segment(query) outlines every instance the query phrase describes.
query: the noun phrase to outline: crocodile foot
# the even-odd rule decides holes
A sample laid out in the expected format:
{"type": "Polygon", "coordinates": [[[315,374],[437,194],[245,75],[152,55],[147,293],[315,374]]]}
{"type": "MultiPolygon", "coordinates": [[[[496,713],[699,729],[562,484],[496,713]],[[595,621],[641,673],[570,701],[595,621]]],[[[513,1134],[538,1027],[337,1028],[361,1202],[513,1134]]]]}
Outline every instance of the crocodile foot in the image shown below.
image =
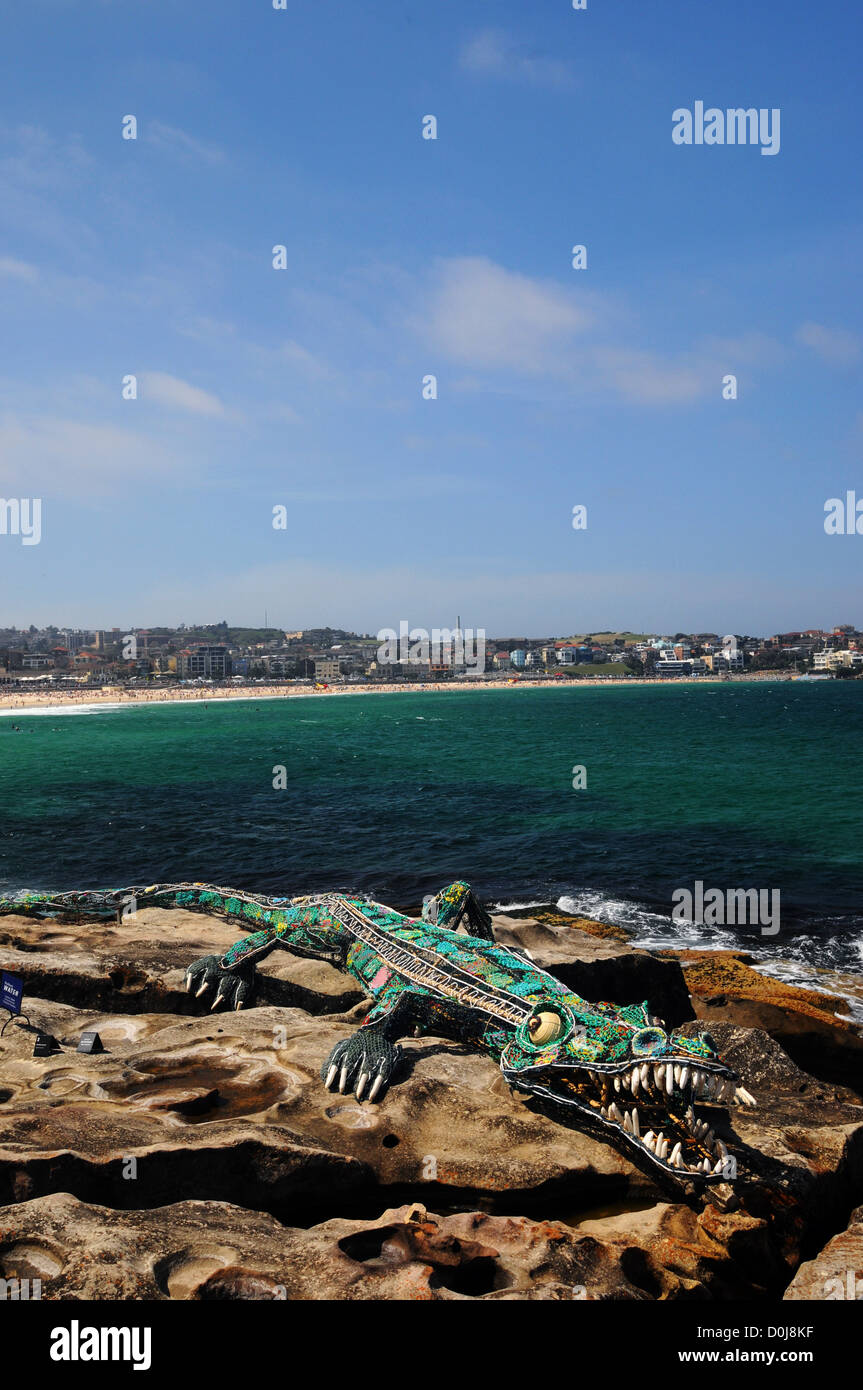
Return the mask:
{"type": "Polygon", "coordinates": [[[255,988],[255,977],[254,966],[231,970],[221,968],[219,956],[209,955],[199,959],[188,967],[184,981],[187,992],[200,996],[215,987],[216,992],[211,1011],[223,1003],[237,1011],[252,1000],[255,988]]]}
{"type": "Polygon", "coordinates": [[[336,1044],[321,1070],[321,1075],[328,1090],[337,1083],[340,1094],[352,1089],[359,1102],[365,1097],[371,1103],[388,1085],[402,1056],[402,1047],[392,1044],[378,1032],[370,1028],[360,1030],[357,1034],[336,1044]]]}

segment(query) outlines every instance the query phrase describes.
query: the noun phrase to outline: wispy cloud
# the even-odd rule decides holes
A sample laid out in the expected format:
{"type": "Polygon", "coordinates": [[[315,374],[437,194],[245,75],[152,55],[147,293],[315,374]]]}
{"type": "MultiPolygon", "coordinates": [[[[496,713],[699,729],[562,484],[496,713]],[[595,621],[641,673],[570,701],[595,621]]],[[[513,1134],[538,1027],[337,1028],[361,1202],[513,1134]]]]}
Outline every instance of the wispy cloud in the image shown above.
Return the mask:
{"type": "Polygon", "coordinates": [[[623,398],[636,403],[662,405],[686,402],[694,399],[703,393],[706,387],[706,373],[702,367],[667,359],[639,349],[598,347],[591,354],[592,362],[606,388],[610,388],[623,398]]]}
{"type": "Polygon", "coordinates": [[[32,282],[38,279],[39,272],[37,268],[29,263],[8,257],[0,257],[0,275],[10,278],[32,282]]]}
{"type": "Polygon", "coordinates": [[[847,330],[827,327],[814,322],[807,322],[800,326],[795,335],[796,341],[816,352],[823,360],[832,365],[841,366],[853,365],[861,356],[860,340],[858,336],[847,330]]]}
{"type": "Polygon", "coordinates": [[[323,379],[332,375],[332,369],[324,360],[294,340],[287,340],[281,344],[275,354],[282,360],[293,366],[297,366],[306,374],[317,379],[323,379]]]}
{"type": "Polygon", "coordinates": [[[168,408],[206,416],[222,416],[225,412],[223,404],[216,396],[181,379],[162,372],[148,372],[140,374],[143,388],[142,396],[168,408]]]}
{"type": "Polygon", "coordinates": [[[479,75],[555,88],[565,88],[573,85],[573,76],[569,67],[561,61],[526,49],[504,31],[490,28],[477,33],[462,46],[459,55],[459,64],[462,69],[479,75]]]}
{"type": "Polygon", "coordinates": [[[145,137],[147,141],[188,160],[213,165],[222,165],[225,161],[225,154],[220,148],[197,138],[180,128],[171,126],[158,121],[149,121],[145,131],[145,137]]]}
{"type": "Polygon", "coordinates": [[[0,456],[3,460],[3,481],[7,493],[18,487],[29,494],[71,496],[79,500],[109,493],[121,488],[130,478],[171,477],[174,481],[184,474],[184,463],[173,448],[160,441],[133,430],[111,424],[69,418],[24,416],[9,412],[0,417],[0,456]]]}
{"type": "Polygon", "coordinates": [[[232,322],[203,315],[196,315],[186,322],[178,324],[177,331],[184,336],[206,343],[210,343],[215,339],[230,339],[235,335],[236,327],[232,322]]]}
{"type": "MultiPolygon", "coordinates": [[[[728,339],[705,338],[672,355],[647,348],[635,338],[637,332],[616,300],[593,291],[578,290],[508,270],[485,258],[469,257],[439,261],[426,301],[425,310],[415,323],[418,332],[448,359],[478,372],[509,372],[557,383],[568,391],[601,392],[636,403],[663,405],[691,401],[718,387],[724,374],[779,365],[788,357],[788,349],[771,336],[753,330],[728,339]]],[[[464,390],[482,390],[481,378],[461,383],[464,390]]]]}
{"type": "Polygon", "coordinates": [[[559,371],[563,351],[574,337],[587,331],[594,319],[587,302],[560,290],[557,286],[506,269],[483,257],[464,257],[442,261],[429,308],[427,329],[433,344],[454,360],[474,367],[493,368],[503,366],[529,372],[559,371]]]}

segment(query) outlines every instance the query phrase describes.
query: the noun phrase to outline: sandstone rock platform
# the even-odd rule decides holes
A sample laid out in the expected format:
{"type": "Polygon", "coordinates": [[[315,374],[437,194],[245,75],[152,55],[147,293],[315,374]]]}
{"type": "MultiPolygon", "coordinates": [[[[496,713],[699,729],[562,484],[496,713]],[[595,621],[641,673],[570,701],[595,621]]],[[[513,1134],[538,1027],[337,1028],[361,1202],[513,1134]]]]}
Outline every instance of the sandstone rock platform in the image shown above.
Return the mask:
{"type": "MultiPolygon", "coordinates": [[[[739,1161],[739,1180],[706,1191],[657,1179],[596,1135],[565,1125],[507,1087],[493,1061],[433,1036],[406,1040],[404,1075],[372,1106],[323,1089],[319,1071],[333,1044],[353,1031],[366,1008],[353,982],[330,967],[276,952],[263,963],[257,1005],[239,1013],[214,1012],[182,990],[184,968],[199,955],[225,951],[237,928],[193,913],[146,910],[117,925],[0,919],[0,966],[23,976],[32,1023],[59,1041],[53,1056],[33,1057],[33,1033],[15,1023],[0,1042],[0,1278],[41,1278],[44,1298],[349,1299],[778,1299],[807,1284],[805,1271],[841,1237],[863,1195],[863,1105],[856,1091],[838,1082],[827,1051],[817,1072],[794,1061],[774,1034],[793,1032],[795,1003],[806,1020],[812,1003],[784,986],[782,1018],[741,1019],[735,1008],[711,1004],[710,1028],[721,1050],[759,1101],[758,1110],[715,1111],[715,1127],[739,1161]],[[84,1030],[99,1031],[105,1052],[85,1055],[74,1050],[84,1030]]],[[[587,997],[649,1003],[669,1022],[696,1029],[704,1011],[686,960],[634,950],[621,938],[557,914],[496,918],[496,933],[587,997]]]]}

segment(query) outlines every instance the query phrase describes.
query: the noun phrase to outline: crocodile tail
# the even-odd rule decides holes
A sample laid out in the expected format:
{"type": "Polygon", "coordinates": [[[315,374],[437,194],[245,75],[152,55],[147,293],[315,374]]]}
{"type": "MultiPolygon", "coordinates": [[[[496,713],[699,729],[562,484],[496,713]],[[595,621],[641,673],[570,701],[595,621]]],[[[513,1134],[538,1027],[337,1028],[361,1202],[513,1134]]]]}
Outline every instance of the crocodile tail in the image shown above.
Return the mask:
{"type": "Polygon", "coordinates": [[[213,912],[225,911],[225,905],[233,896],[231,890],[211,888],[206,884],[157,884],[114,889],[76,890],[49,892],[22,890],[8,897],[0,897],[0,915],[15,914],[50,918],[70,916],[113,919],[118,914],[127,915],[145,907],[175,908],[184,907],[213,912]]]}
{"type": "Polygon", "coordinates": [[[24,889],[10,896],[0,896],[0,915],[15,915],[45,917],[56,917],[70,915],[113,918],[122,907],[123,900],[135,890],[89,890],[62,892],[38,892],[24,889]]]}
{"type": "Polygon", "coordinates": [[[0,915],[25,915],[41,917],[68,917],[113,919],[118,915],[127,916],[145,907],[178,908],[224,916],[260,927],[273,925],[283,921],[293,901],[288,897],[275,897],[197,883],[163,884],[103,890],[75,890],[59,892],[38,892],[23,890],[9,897],[0,897],[0,915]]]}

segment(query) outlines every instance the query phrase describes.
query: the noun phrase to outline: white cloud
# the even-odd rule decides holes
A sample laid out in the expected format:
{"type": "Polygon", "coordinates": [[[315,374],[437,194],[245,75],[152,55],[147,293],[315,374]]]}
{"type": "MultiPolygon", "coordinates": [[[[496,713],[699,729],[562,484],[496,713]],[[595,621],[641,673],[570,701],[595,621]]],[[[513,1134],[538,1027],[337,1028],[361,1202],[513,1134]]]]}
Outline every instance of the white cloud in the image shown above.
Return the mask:
{"type": "Polygon", "coordinates": [[[295,341],[287,340],[277,349],[277,353],[280,358],[293,366],[296,366],[313,378],[322,379],[328,377],[332,374],[332,370],[325,361],[295,341]]]}
{"type": "Polygon", "coordinates": [[[555,59],[532,53],[521,46],[509,35],[499,29],[487,29],[478,33],[465,43],[459,53],[459,65],[466,71],[512,81],[520,81],[548,87],[561,88],[572,85],[572,74],[567,65],[555,59]]]}
{"type": "Polygon", "coordinates": [[[843,366],[851,365],[860,358],[860,339],[848,330],[831,328],[812,322],[807,322],[799,327],[795,335],[796,342],[813,350],[825,361],[832,365],[843,366]]]}
{"type": "Polygon", "coordinates": [[[196,315],[186,322],[178,325],[177,331],[184,336],[210,344],[215,339],[223,340],[232,338],[236,331],[236,326],[232,322],[218,319],[203,315],[196,315]]]}
{"type": "Polygon", "coordinates": [[[575,335],[583,333],[593,322],[589,308],[581,306],[572,293],[503,268],[484,258],[456,258],[441,263],[426,325],[432,344],[454,360],[476,367],[507,367],[528,372],[561,371],[563,350],[575,335]]]}
{"type": "Polygon", "coordinates": [[[141,374],[141,384],[143,388],[139,397],[144,400],[152,400],[169,408],[206,416],[221,416],[225,413],[223,404],[217,397],[181,379],[162,372],[147,372],[141,374]]]}
{"type": "Polygon", "coordinates": [[[0,275],[15,279],[33,282],[38,278],[39,273],[36,267],[28,263],[9,257],[0,257],[0,275]]]}
{"type": "MultiPolygon", "coordinates": [[[[424,311],[413,324],[419,336],[448,359],[478,372],[506,372],[544,379],[558,389],[584,394],[604,393],[640,404],[672,404],[693,400],[720,386],[723,374],[747,368],[772,368],[786,360],[788,349],[771,336],[751,330],[729,339],[705,338],[672,355],[644,348],[635,340],[636,328],[614,298],[512,272],[484,258],[464,257],[439,262],[428,292],[424,311]]],[[[487,390],[489,383],[478,376],[454,384],[454,390],[487,390]]]]}
{"type": "Polygon", "coordinates": [[[755,330],[742,333],[733,338],[707,338],[703,344],[704,352],[717,361],[725,364],[722,369],[735,373],[741,366],[764,367],[781,366],[788,359],[788,349],[781,342],[767,334],[755,330]]]}
{"type": "Polygon", "coordinates": [[[3,462],[3,490],[6,495],[19,491],[24,495],[49,496],[53,494],[76,497],[80,500],[113,491],[131,478],[150,478],[154,475],[179,476],[183,470],[173,450],[159,441],[123,427],[66,418],[20,416],[8,413],[0,417],[0,456],[3,462]]]}
{"type": "Polygon", "coordinates": [[[188,159],[212,165],[224,164],[225,159],[224,152],[216,146],[198,139],[180,128],[171,126],[158,121],[150,121],[146,128],[145,137],[148,142],[188,159]]]}
{"type": "Polygon", "coordinates": [[[628,348],[598,348],[591,354],[593,363],[604,383],[626,399],[643,404],[667,404],[691,400],[702,394],[705,388],[706,372],[703,367],[687,365],[646,352],[628,348]]]}

